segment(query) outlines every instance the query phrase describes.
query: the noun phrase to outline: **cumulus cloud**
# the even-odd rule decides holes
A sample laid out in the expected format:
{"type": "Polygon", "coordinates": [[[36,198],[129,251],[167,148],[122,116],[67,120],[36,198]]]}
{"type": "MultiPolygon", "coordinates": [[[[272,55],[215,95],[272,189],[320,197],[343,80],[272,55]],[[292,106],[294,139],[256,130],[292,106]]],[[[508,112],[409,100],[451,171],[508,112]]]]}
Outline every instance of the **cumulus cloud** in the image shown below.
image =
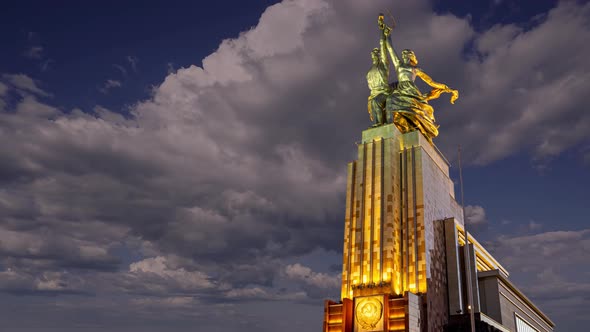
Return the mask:
{"type": "Polygon", "coordinates": [[[468,205],[466,206],[465,207],[465,216],[468,224],[475,225],[482,225],[487,223],[486,216],[486,214],[484,208],[478,205],[468,205]]]}
{"type": "Polygon", "coordinates": [[[331,276],[324,273],[320,273],[314,272],[308,267],[302,265],[298,263],[290,265],[287,265],[285,269],[285,273],[287,277],[294,280],[303,282],[309,285],[321,288],[328,289],[337,289],[340,285],[341,280],[339,275],[335,275],[331,276]]]}
{"type": "Polygon", "coordinates": [[[168,264],[167,260],[161,256],[149,258],[133,263],[129,267],[129,271],[135,276],[154,277],[163,284],[169,286],[172,284],[176,284],[180,289],[187,290],[209,288],[214,286],[210,279],[206,274],[199,271],[188,271],[181,267],[179,268],[171,268],[168,264]]]}
{"type": "Polygon", "coordinates": [[[299,263],[286,265],[283,272],[284,277],[288,282],[305,291],[308,297],[315,299],[338,298],[340,289],[341,281],[340,273],[335,273],[331,274],[313,271],[312,269],[299,263]]]}
{"type": "Polygon", "coordinates": [[[494,249],[499,255],[504,257],[504,262],[513,269],[520,270],[525,272],[530,271],[540,272],[548,268],[558,268],[561,266],[567,266],[586,265],[590,258],[585,255],[585,251],[590,243],[590,230],[585,229],[577,231],[555,231],[514,237],[504,236],[499,239],[494,245],[494,249]],[[554,263],[550,266],[546,265],[548,260],[554,263]]]}
{"type": "Polygon", "coordinates": [[[51,95],[38,87],[33,79],[28,76],[24,74],[2,74],[2,80],[9,84],[19,92],[22,93],[31,93],[38,96],[47,97],[51,95]]]}
{"type": "Polygon", "coordinates": [[[486,164],[526,149],[531,149],[534,156],[541,159],[551,158],[588,139],[590,119],[585,112],[579,112],[579,105],[584,103],[586,82],[590,79],[590,66],[583,55],[590,53],[590,46],[585,42],[590,36],[588,25],[590,4],[579,5],[571,2],[561,2],[543,18],[533,19],[533,28],[525,30],[515,25],[497,25],[477,36],[475,42],[477,49],[465,66],[461,109],[466,111],[455,116],[450,113],[442,123],[443,128],[446,121],[458,121],[455,125],[451,124],[447,130],[457,130],[459,135],[448,137],[456,144],[466,136],[474,138],[466,149],[471,152],[471,157],[476,163],[486,164]],[[563,58],[562,50],[576,50],[567,56],[568,66],[561,66],[556,59],[563,58]]]}

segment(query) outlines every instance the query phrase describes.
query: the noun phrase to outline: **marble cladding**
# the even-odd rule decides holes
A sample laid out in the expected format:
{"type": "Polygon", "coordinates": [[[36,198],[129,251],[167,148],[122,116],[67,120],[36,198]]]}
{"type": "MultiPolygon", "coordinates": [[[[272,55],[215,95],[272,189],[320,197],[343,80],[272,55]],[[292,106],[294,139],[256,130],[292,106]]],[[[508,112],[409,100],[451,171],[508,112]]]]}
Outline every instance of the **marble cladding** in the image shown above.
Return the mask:
{"type": "Polygon", "coordinates": [[[454,185],[449,176],[449,165],[437,149],[418,132],[411,132],[403,135],[392,125],[365,130],[358,148],[358,159],[348,164],[348,172],[343,259],[342,288],[341,298],[351,298],[359,293],[359,285],[363,294],[382,292],[384,287],[389,289],[389,293],[400,295],[406,291],[422,293],[427,291],[427,280],[432,277],[432,255],[436,251],[434,221],[451,218],[462,222],[462,212],[454,197],[454,185]]]}

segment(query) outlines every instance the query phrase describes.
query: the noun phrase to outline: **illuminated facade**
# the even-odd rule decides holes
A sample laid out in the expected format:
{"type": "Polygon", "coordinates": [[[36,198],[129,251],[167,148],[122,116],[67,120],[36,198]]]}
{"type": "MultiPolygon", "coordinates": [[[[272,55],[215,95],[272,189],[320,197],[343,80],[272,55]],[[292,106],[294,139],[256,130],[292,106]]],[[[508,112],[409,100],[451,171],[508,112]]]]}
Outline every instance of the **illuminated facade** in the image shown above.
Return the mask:
{"type": "Polygon", "coordinates": [[[469,246],[465,246],[461,206],[455,200],[454,185],[449,176],[449,164],[439,151],[418,130],[403,134],[392,124],[365,130],[358,146],[358,159],[348,164],[341,300],[325,302],[324,332],[423,331],[461,331],[467,322],[466,273],[470,273],[474,291],[472,301],[477,320],[478,331],[528,331],[524,327],[537,331],[552,332],[554,324],[508,281],[508,273],[473,237],[469,236],[469,246]],[[471,262],[466,264],[463,254],[467,247],[470,251],[471,262]]]}

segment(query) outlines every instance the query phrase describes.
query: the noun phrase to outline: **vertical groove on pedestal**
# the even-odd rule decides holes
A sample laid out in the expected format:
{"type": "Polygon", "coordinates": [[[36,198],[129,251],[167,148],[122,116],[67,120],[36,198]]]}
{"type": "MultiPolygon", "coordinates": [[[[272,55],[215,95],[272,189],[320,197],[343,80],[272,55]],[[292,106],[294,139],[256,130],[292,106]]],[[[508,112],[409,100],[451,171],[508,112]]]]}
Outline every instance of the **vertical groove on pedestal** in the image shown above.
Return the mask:
{"type": "Polygon", "coordinates": [[[384,240],[384,210],[385,204],[384,202],[386,199],[384,183],[385,171],[385,165],[384,146],[386,142],[382,140],[380,145],[381,149],[380,150],[381,154],[380,163],[380,201],[379,199],[380,207],[380,230],[379,228],[380,236],[380,242],[379,260],[380,258],[379,267],[379,272],[380,276],[379,278],[380,282],[384,282],[383,277],[385,271],[383,261],[383,257],[385,245],[384,240]]]}
{"type": "MultiPolygon", "coordinates": [[[[348,182],[347,195],[349,196],[347,201],[348,209],[347,213],[349,220],[348,225],[348,238],[347,267],[346,288],[346,295],[348,296],[351,291],[352,278],[353,270],[353,248],[355,244],[353,236],[354,232],[352,232],[356,230],[356,224],[354,215],[355,207],[355,190],[356,166],[356,162],[349,163],[348,176],[348,182]]],[[[341,297],[344,298],[345,294],[342,294],[341,297]]]]}
{"type": "Polygon", "coordinates": [[[374,275],[373,273],[374,267],[373,263],[374,245],[375,211],[375,166],[376,160],[375,156],[376,152],[375,146],[375,142],[371,142],[371,169],[370,180],[371,184],[370,197],[369,205],[370,203],[370,225],[369,252],[369,275],[368,282],[372,283],[374,279],[374,275]]]}
{"type": "Polygon", "coordinates": [[[397,145],[394,147],[392,143],[390,154],[392,161],[395,161],[396,165],[395,171],[392,170],[391,175],[391,180],[393,195],[393,200],[397,209],[393,214],[393,224],[396,244],[395,251],[396,249],[394,270],[396,274],[396,279],[397,293],[398,295],[403,293],[403,266],[402,262],[403,258],[402,243],[403,243],[402,232],[402,205],[401,182],[401,159],[401,154],[397,145]]]}
{"type": "Polygon", "coordinates": [[[414,255],[415,283],[416,291],[419,287],[418,266],[419,265],[418,248],[418,229],[417,222],[418,224],[417,211],[417,204],[416,197],[417,199],[416,190],[416,167],[415,152],[415,148],[411,148],[412,170],[412,181],[413,209],[414,239],[413,243],[414,249],[414,255]]]}
{"type": "Polygon", "coordinates": [[[404,289],[407,290],[410,284],[409,274],[410,258],[409,243],[410,239],[409,232],[409,210],[408,175],[408,170],[407,149],[404,148],[403,153],[403,165],[402,169],[403,175],[402,179],[403,183],[403,214],[404,218],[403,219],[404,243],[403,248],[405,252],[405,262],[403,265],[403,269],[405,273],[404,289]]]}
{"type": "Polygon", "coordinates": [[[360,230],[361,230],[360,235],[360,255],[359,266],[360,264],[359,271],[360,271],[359,275],[359,279],[361,283],[363,282],[364,272],[363,264],[364,260],[364,223],[365,219],[364,212],[365,198],[364,200],[365,192],[365,188],[366,182],[365,184],[366,166],[366,144],[363,144],[361,148],[362,160],[363,165],[362,172],[362,181],[359,185],[361,186],[360,211],[359,215],[360,219],[359,218],[360,230]]]}
{"type": "Polygon", "coordinates": [[[395,198],[396,193],[394,179],[396,178],[398,169],[397,164],[398,160],[393,157],[399,152],[394,149],[393,140],[389,138],[383,140],[383,164],[382,179],[382,225],[383,229],[382,236],[383,276],[383,281],[390,282],[391,289],[395,291],[398,295],[401,287],[397,273],[399,267],[398,258],[398,240],[399,234],[396,222],[396,214],[398,210],[397,206],[399,199],[395,198]]]}
{"type": "Polygon", "coordinates": [[[403,249],[405,243],[404,238],[405,235],[403,227],[404,214],[403,203],[403,150],[399,155],[399,189],[400,187],[399,194],[400,194],[399,201],[399,211],[400,219],[398,224],[400,231],[400,243],[399,247],[400,263],[400,268],[399,266],[401,281],[401,291],[405,290],[405,278],[404,267],[405,257],[403,249]]]}

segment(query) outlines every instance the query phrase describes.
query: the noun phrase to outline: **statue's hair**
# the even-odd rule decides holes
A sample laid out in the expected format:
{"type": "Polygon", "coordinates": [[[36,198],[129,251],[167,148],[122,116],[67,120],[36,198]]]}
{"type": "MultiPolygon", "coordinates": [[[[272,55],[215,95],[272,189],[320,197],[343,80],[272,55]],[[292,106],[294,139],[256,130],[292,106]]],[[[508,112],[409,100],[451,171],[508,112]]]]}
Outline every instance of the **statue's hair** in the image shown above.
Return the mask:
{"type": "Polygon", "coordinates": [[[413,54],[415,55],[414,51],[410,49],[404,49],[402,52],[402,56],[408,54],[412,53],[413,54]]]}
{"type": "MultiPolygon", "coordinates": [[[[413,50],[409,49],[404,49],[402,52],[402,58],[404,58],[411,54],[413,54],[415,58],[415,54],[413,50]]],[[[416,58],[416,61],[411,61],[410,65],[416,66],[418,63],[416,58]]]]}

